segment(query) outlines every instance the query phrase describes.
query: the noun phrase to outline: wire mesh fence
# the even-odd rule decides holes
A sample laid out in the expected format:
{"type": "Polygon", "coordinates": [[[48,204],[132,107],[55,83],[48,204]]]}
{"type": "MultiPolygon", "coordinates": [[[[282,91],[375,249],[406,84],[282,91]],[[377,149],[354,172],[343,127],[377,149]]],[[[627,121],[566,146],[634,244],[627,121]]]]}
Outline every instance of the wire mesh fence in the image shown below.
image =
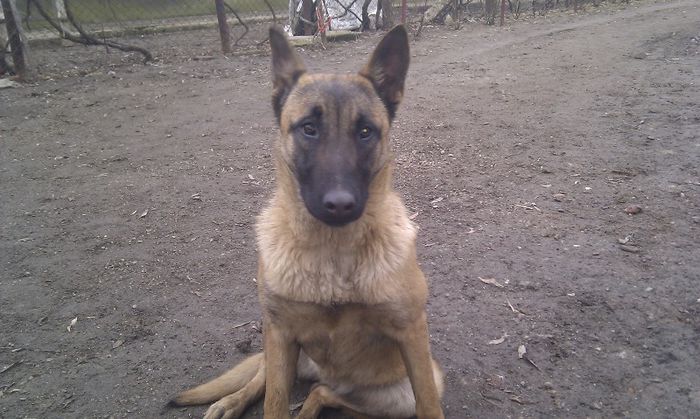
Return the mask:
{"type": "Polygon", "coordinates": [[[213,55],[222,51],[222,37],[218,28],[225,27],[227,31],[228,52],[236,53],[261,48],[267,36],[267,29],[271,22],[286,24],[289,6],[286,0],[3,0],[0,14],[0,75],[12,68],[8,41],[14,35],[6,29],[6,15],[12,6],[24,42],[30,46],[30,61],[36,72],[54,74],[69,61],[76,64],[68,67],[80,67],[84,60],[86,67],[95,67],[97,60],[104,65],[112,65],[119,62],[164,61],[213,55]],[[89,48],[95,58],[86,54],[85,48],[75,48],[80,44],[105,48],[89,48]],[[220,22],[222,15],[226,21],[220,22]]]}
{"type": "MultiPolygon", "coordinates": [[[[131,38],[135,35],[143,39],[142,46],[148,46],[148,39],[143,35],[155,35],[181,31],[192,31],[217,28],[217,14],[216,3],[220,3],[231,20],[230,24],[235,29],[240,29],[240,34],[234,30],[232,35],[241,38],[238,42],[245,41],[243,34],[249,30],[249,26],[261,22],[271,21],[286,14],[287,8],[286,0],[229,0],[217,2],[213,0],[23,0],[16,0],[17,6],[27,38],[31,42],[54,39],[61,36],[66,32],[84,36],[88,34],[99,39],[131,38]]],[[[193,32],[192,37],[196,38],[197,34],[193,32]]],[[[250,36],[249,42],[256,37],[250,36]]]]}
{"type": "Polygon", "coordinates": [[[93,54],[101,54],[102,62],[152,60],[168,61],[215,55],[223,50],[227,53],[246,53],[264,49],[268,26],[273,22],[284,26],[290,34],[325,39],[324,35],[333,31],[344,30],[360,31],[387,28],[401,22],[406,23],[416,36],[426,24],[449,24],[457,27],[466,22],[498,23],[498,16],[516,19],[527,12],[543,14],[552,9],[566,7],[576,10],[586,2],[596,5],[599,0],[117,0],[0,0],[0,19],[11,29],[10,23],[5,17],[13,7],[17,27],[3,32],[5,25],[0,24],[0,76],[12,68],[7,58],[12,49],[13,31],[23,31],[22,37],[38,56],[49,51],[53,57],[33,60],[39,72],[60,67],[63,57],[74,62],[87,59],[83,50],[80,55],[68,45],[79,44],[105,46],[93,54]],[[116,50],[124,52],[103,58],[116,50]]]}

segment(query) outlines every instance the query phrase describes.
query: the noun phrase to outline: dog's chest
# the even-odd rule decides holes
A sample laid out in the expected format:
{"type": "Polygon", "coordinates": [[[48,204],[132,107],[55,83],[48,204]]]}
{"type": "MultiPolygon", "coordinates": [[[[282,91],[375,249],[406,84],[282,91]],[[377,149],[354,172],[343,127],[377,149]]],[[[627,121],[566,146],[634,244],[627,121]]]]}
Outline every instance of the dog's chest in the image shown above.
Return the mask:
{"type": "Polygon", "coordinates": [[[401,327],[402,319],[398,318],[390,306],[375,306],[359,304],[347,304],[332,306],[324,306],[313,304],[292,302],[274,299],[267,306],[267,311],[272,315],[272,320],[293,335],[306,354],[326,371],[330,373],[358,363],[363,358],[376,352],[381,359],[397,355],[395,342],[389,338],[387,332],[401,327]]]}

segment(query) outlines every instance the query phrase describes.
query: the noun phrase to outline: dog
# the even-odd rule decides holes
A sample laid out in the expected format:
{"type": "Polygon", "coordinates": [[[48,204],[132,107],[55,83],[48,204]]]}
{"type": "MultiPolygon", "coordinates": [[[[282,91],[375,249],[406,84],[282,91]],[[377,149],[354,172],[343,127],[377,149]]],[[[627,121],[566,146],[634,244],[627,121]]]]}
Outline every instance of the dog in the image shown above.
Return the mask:
{"type": "Polygon", "coordinates": [[[263,314],[264,352],[252,356],[214,380],[177,395],[170,403],[177,406],[213,403],[204,418],[236,418],[264,394],[264,418],[271,419],[290,418],[290,390],[296,378],[311,380],[315,383],[296,418],[316,418],[324,407],[339,409],[356,418],[395,418],[444,419],[440,403],[444,388],[442,371],[430,353],[426,311],[427,284],[416,258],[416,228],[408,217],[406,208],[392,188],[393,159],[389,142],[389,129],[402,98],[409,62],[408,34],[403,26],[398,26],[386,34],[358,75],[309,74],[283,32],[272,27],[269,39],[272,51],[273,107],[280,131],[274,157],[277,183],[273,197],[256,222],[259,299],[263,314]]]}

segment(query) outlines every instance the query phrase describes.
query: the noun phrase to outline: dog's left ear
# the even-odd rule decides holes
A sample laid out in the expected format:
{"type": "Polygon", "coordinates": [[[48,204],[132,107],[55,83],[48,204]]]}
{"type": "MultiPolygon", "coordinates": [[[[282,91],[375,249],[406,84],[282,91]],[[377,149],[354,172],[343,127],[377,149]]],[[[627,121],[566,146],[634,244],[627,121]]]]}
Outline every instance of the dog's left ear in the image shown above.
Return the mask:
{"type": "Polygon", "coordinates": [[[269,37],[272,52],[273,96],[273,108],[278,121],[287,96],[301,75],[307,71],[302,61],[288,41],[285,33],[280,29],[274,26],[270,28],[269,37]]]}
{"type": "Polygon", "coordinates": [[[402,99],[405,79],[407,74],[410,58],[408,35],[404,26],[398,25],[386,34],[375,49],[370,60],[358,74],[367,78],[371,81],[385,105],[388,111],[390,119],[394,118],[398,106],[402,99]]]}

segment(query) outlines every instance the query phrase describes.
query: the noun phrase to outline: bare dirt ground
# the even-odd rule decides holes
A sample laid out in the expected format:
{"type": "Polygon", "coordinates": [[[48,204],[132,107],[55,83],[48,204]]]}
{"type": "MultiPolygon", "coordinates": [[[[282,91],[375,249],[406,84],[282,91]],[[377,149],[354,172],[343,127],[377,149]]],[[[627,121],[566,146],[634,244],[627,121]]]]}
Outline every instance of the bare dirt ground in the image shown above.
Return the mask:
{"type": "MultiPolygon", "coordinates": [[[[448,418],[575,417],[698,418],[700,402],[700,4],[694,0],[634,2],[627,7],[593,9],[575,16],[565,13],[521,20],[506,28],[466,25],[460,31],[429,27],[415,43],[406,96],[392,134],[398,163],[396,184],[420,227],[419,255],[433,292],[428,306],[433,352],[448,374],[444,408],[448,418]],[[518,359],[518,346],[527,347],[526,359],[518,359]],[[484,283],[480,279],[495,279],[502,287],[484,283]]],[[[205,408],[162,409],[175,392],[220,373],[261,346],[260,319],[255,288],[254,218],[269,195],[274,180],[270,156],[276,130],[269,100],[268,56],[246,56],[197,61],[162,60],[155,66],[124,64],[0,92],[0,418],[199,417],[205,408]]],[[[374,34],[355,42],[301,51],[313,70],[352,71],[362,64],[379,37],[374,34]]],[[[261,418],[258,405],[246,417],[261,418]]]]}

